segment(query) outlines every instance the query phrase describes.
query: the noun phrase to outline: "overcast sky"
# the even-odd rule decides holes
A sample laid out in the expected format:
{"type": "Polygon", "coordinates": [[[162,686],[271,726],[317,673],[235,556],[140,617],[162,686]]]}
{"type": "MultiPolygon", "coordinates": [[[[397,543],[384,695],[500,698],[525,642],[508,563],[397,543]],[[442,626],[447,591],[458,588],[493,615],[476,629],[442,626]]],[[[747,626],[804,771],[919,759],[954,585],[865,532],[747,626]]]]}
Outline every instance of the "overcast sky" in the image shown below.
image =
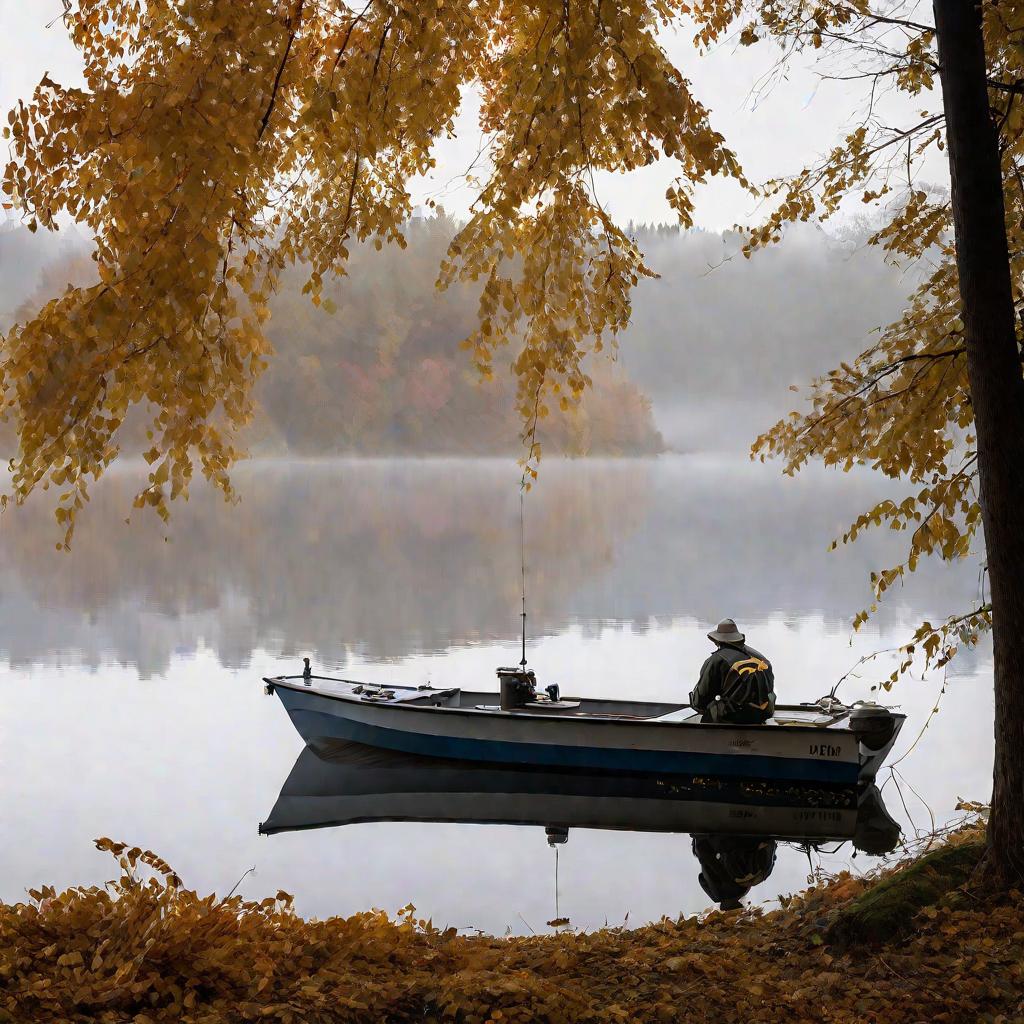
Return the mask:
{"type": "MultiPolygon", "coordinates": [[[[793,62],[787,78],[754,99],[758,84],[778,55],[769,43],[743,49],[730,40],[706,55],[698,55],[684,32],[664,35],[664,42],[674,61],[693,82],[695,95],[712,111],[714,124],[737,152],[749,176],[754,182],[798,170],[815,156],[830,149],[864,106],[862,85],[823,81],[809,60],[793,62]]],[[[28,96],[45,71],[65,84],[78,78],[79,59],[58,17],[62,8],[60,0],[0,0],[0,23],[6,28],[0,39],[0,107],[5,112],[21,97],[28,96]]],[[[621,220],[660,221],[672,219],[663,195],[677,172],[674,164],[664,161],[628,176],[603,175],[597,181],[600,200],[621,220]]],[[[474,194],[461,177],[479,149],[480,137],[471,108],[459,118],[459,139],[440,146],[435,174],[416,189],[417,201],[432,196],[454,214],[465,215],[474,194]]],[[[733,184],[714,182],[700,191],[697,218],[700,225],[718,230],[749,219],[756,211],[749,196],[733,184]]],[[[912,104],[887,102],[893,124],[928,104],[919,99],[912,104]]],[[[944,184],[947,171],[940,161],[926,168],[929,180],[944,184]]]]}

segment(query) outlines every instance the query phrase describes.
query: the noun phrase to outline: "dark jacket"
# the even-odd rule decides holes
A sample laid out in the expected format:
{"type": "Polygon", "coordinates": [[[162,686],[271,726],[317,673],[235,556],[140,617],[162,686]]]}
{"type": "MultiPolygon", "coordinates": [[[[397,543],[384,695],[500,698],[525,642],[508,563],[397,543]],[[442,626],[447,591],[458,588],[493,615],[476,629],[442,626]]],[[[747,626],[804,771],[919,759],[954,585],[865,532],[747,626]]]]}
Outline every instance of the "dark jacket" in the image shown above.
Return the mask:
{"type": "Polygon", "coordinates": [[[777,843],[773,839],[724,835],[693,834],[692,849],[701,866],[698,880],[705,893],[725,909],[738,907],[740,901],[753,886],[763,883],[775,867],[777,843]]]}
{"type": "Polygon", "coordinates": [[[721,645],[703,664],[698,685],[690,695],[690,704],[710,721],[747,722],[763,722],[773,714],[775,705],[774,680],[771,665],[763,655],[744,644],[721,645]]]}

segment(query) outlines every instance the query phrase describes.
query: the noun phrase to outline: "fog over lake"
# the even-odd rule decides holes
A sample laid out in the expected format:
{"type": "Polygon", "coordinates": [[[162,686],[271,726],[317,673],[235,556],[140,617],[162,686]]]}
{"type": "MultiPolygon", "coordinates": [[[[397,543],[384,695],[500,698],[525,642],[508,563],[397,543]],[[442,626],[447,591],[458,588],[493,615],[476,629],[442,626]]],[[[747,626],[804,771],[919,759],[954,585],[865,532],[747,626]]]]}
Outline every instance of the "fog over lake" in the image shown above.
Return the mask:
{"type": "MultiPolygon", "coordinates": [[[[475,297],[467,287],[439,295],[432,285],[451,223],[441,218],[411,226],[409,253],[356,251],[348,279],[330,286],[342,311],[334,319],[315,312],[288,277],[269,329],[278,354],[258,387],[259,412],[250,442],[257,458],[236,468],[237,506],[200,484],[167,524],[131,506],[147,467],[121,461],[98,483],[66,555],[43,493],[0,519],[0,762],[6,781],[0,800],[7,841],[0,852],[0,899],[17,900],[28,886],[102,883],[112,868],[90,842],[102,834],[156,850],[196,889],[224,894],[252,866],[240,889],[249,896],[294,891],[300,913],[323,915],[413,904],[433,921],[494,932],[542,930],[555,915],[554,856],[540,826],[381,821],[258,837],[284,786],[339,786],[337,769],[312,763],[280,705],[263,695],[261,677],[300,670],[305,655],[318,671],[377,681],[491,689],[496,666],[519,660],[520,562],[517,422],[509,382],[482,390],[457,342],[475,321],[475,297]]],[[[567,693],[684,702],[709,651],[706,631],[730,615],[773,663],[780,702],[815,701],[863,656],[904,643],[920,621],[971,607],[979,594],[979,555],[952,566],[928,563],[855,635],[850,620],[871,601],[869,573],[901,561],[907,534],[871,530],[855,545],[827,550],[859,512],[908,489],[862,469],[844,474],[813,465],[794,479],[746,458],[752,439],[801,401],[790,390],[852,355],[901,310],[913,277],[864,246],[867,227],[849,227],[840,238],[809,227],[793,229],[780,246],[749,261],[738,256],[739,236],[632,227],[660,279],[641,283],[616,366],[602,367],[578,420],[563,420],[546,451],[665,452],[644,458],[543,458],[539,482],[525,500],[530,666],[567,693]]],[[[958,798],[987,799],[991,787],[992,666],[985,646],[926,678],[907,677],[884,699],[910,716],[879,785],[906,838],[954,815],[958,798]],[[939,711],[914,745],[945,684],[939,711]]],[[[645,921],[708,907],[688,834],[573,828],[559,855],[559,913],[578,927],[645,921]]],[[[90,264],[82,237],[0,230],[0,328],[5,329],[90,264]]],[[[774,872],[749,894],[755,903],[803,887],[813,866],[869,868],[874,861],[847,844],[830,854],[779,845],[774,872]]],[[[892,668],[885,655],[852,674],[839,693],[847,701],[868,697],[892,668]]],[[[478,818],[495,808],[480,794],[478,818]]]]}
{"type": "MultiPolygon", "coordinates": [[[[112,869],[90,840],[103,834],[158,850],[194,888],[225,893],[251,865],[242,890],[249,896],[291,890],[304,914],[349,913],[375,905],[392,911],[410,901],[436,922],[497,932],[539,930],[554,916],[554,856],[538,827],[390,822],[257,837],[303,744],[278,704],[263,695],[260,676],[299,670],[306,654],[318,669],[373,680],[488,688],[496,666],[518,660],[519,563],[517,470],[512,459],[258,461],[238,468],[241,503],[232,507],[202,488],[173,513],[170,528],[139,512],[124,522],[140,476],[130,465],[112,472],[98,487],[69,554],[56,552],[53,522],[31,506],[5,516],[0,544],[4,583],[0,605],[2,767],[7,781],[0,802],[9,842],[0,854],[0,898],[18,899],[28,885],[102,882],[112,869]]],[[[868,473],[839,474],[814,467],[794,481],[742,457],[669,455],[646,459],[544,461],[540,484],[526,497],[530,661],[543,683],[559,682],[564,692],[684,701],[710,645],[703,635],[721,616],[732,615],[773,662],[781,701],[814,700],[866,653],[904,641],[920,619],[967,605],[977,594],[978,561],[927,566],[854,636],[851,615],[870,601],[868,572],[897,560],[906,536],[882,532],[831,553],[826,548],[854,514],[893,489],[868,473]]],[[[706,908],[688,835],[574,830],[560,853],[560,909],[577,927],[640,921],[706,908]]],[[[902,798],[888,782],[885,803],[906,830],[951,817],[958,797],[986,798],[991,784],[991,695],[989,655],[982,650],[951,665],[940,712],[900,769],[902,798]]],[[[909,749],[936,700],[943,678],[906,679],[886,698],[911,716],[892,758],[909,749]]],[[[771,878],[750,894],[756,902],[803,886],[810,866],[803,851],[782,846],[771,878]]],[[[883,667],[862,669],[840,692],[848,700],[868,696],[883,667]]],[[[849,846],[823,861],[829,871],[851,862],[849,846]]]]}

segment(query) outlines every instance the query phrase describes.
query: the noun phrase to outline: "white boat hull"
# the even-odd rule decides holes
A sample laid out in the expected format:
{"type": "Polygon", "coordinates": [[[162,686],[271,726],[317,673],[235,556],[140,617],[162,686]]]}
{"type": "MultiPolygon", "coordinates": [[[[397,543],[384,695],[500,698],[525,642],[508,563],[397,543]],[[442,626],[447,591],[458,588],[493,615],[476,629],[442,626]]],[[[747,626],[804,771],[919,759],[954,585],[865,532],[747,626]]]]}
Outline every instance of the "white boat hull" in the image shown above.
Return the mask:
{"type": "Polygon", "coordinates": [[[692,720],[660,720],[676,706],[631,702],[581,701],[573,713],[530,710],[500,711],[495,694],[388,687],[395,699],[377,699],[374,690],[350,681],[318,678],[282,677],[266,680],[269,691],[277,694],[302,738],[312,746],[338,740],[417,755],[478,762],[593,771],[699,776],[706,775],[848,784],[872,780],[902,725],[903,716],[893,715],[892,734],[880,749],[867,750],[845,717],[807,708],[777,709],[776,721],[763,725],[710,724],[692,720]]]}
{"type": "Polygon", "coordinates": [[[810,785],[790,782],[766,783],[752,780],[704,778],[682,782],[673,777],[598,774],[477,765],[370,750],[353,744],[327,743],[318,753],[308,746],[300,753],[267,820],[259,826],[263,834],[382,821],[449,822],[771,837],[806,842],[841,841],[855,837],[866,801],[876,815],[881,802],[872,787],[810,785]]]}

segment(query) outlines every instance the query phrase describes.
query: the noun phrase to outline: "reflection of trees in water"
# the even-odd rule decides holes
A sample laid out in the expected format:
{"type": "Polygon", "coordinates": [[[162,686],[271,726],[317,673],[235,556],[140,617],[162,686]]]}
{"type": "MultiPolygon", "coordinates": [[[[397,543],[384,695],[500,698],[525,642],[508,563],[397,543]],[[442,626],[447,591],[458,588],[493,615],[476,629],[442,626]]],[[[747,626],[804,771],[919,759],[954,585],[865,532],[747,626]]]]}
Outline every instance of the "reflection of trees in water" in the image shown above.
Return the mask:
{"type": "MultiPolygon", "coordinates": [[[[686,615],[711,624],[728,614],[748,623],[779,612],[796,616],[818,613],[835,624],[848,625],[856,612],[871,601],[870,572],[899,562],[906,538],[887,530],[869,531],[855,544],[828,551],[831,542],[847,528],[852,514],[893,492],[894,485],[865,472],[845,474],[810,466],[800,479],[783,478],[776,467],[741,460],[697,458],[659,459],[647,501],[650,509],[641,529],[621,538],[616,551],[616,570],[584,593],[573,613],[584,618],[610,618],[637,622],[686,615]]],[[[885,611],[905,605],[921,615],[973,594],[978,572],[977,558],[954,565],[924,565],[903,590],[888,594],[877,624],[885,625],[885,611]]]]}
{"type": "MultiPolygon", "coordinates": [[[[8,516],[0,554],[11,586],[1,607],[0,644],[12,660],[34,660],[76,650],[95,663],[106,653],[146,671],[162,671],[173,651],[208,644],[226,664],[243,664],[256,647],[293,654],[314,652],[320,662],[340,661],[353,648],[373,658],[389,658],[481,640],[512,639],[518,627],[519,587],[518,471],[512,460],[481,462],[430,460],[247,465],[236,473],[242,503],[232,508],[203,488],[174,513],[169,531],[154,517],[138,512],[129,526],[121,518],[139,484],[133,473],[112,473],[96,489],[92,505],[78,528],[70,556],[54,551],[54,523],[35,509],[20,509],[8,516]]],[[[575,594],[611,566],[618,540],[632,532],[645,517],[651,462],[622,461],[584,466],[548,463],[545,480],[527,496],[532,628],[539,632],[561,628],[572,614],[575,594]]]]}
{"type": "MultiPolygon", "coordinates": [[[[389,247],[379,253],[369,244],[355,244],[344,275],[325,280],[320,309],[302,291],[312,268],[303,265],[286,269],[271,300],[272,314],[265,330],[275,352],[267,372],[256,384],[256,415],[241,442],[256,452],[303,455],[434,453],[469,454],[519,453],[522,424],[516,408],[514,375],[500,372],[486,382],[456,343],[476,329],[479,288],[460,283],[441,293],[435,286],[438,270],[458,225],[440,215],[407,225],[407,248],[389,247]],[[325,311],[335,307],[345,312],[333,317],[325,311]]],[[[563,412],[554,400],[538,435],[546,452],[640,454],[662,451],[647,398],[624,374],[621,364],[602,357],[587,361],[593,384],[577,409],[563,412]]],[[[0,323],[29,320],[52,296],[62,293],[69,281],[85,285],[98,279],[85,241],[74,235],[63,244],[22,229],[0,234],[0,323]]],[[[134,408],[117,434],[123,450],[138,453],[150,447],[144,436],[153,410],[134,408]]],[[[16,441],[13,425],[0,425],[0,448],[16,441]]]]}
{"type": "MultiPolygon", "coordinates": [[[[206,644],[228,665],[242,665],[258,647],[292,656],[311,652],[322,665],[343,660],[351,649],[383,660],[480,641],[515,641],[519,620],[518,475],[512,461],[383,461],[249,464],[237,472],[243,502],[232,508],[202,489],[174,512],[167,544],[161,522],[144,512],[122,523],[138,478],[124,471],[103,480],[67,554],[56,553],[53,520],[31,507],[6,514],[0,548],[5,584],[0,599],[0,650],[13,661],[52,660],[65,651],[94,664],[113,657],[149,674],[163,671],[172,654],[206,644]]],[[[555,633],[574,620],[646,622],[684,615],[711,622],[729,613],[746,622],[777,612],[803,615],[815,611],[840,624],[869,599],[868,572],[886,563],[901,540],[883,533],[831,554],[825,549],[854,509],[880,496],[880,482],[866,476],[811,473],[798,481],[780,480],[774,468],[686,459],[545,462],[539,485],[526,497],[531,633],[555,633]]],[[[965,562],[959,570],[936,566],[903,596],[918,614],[971,590],[977,567],[965,562]]]]}

